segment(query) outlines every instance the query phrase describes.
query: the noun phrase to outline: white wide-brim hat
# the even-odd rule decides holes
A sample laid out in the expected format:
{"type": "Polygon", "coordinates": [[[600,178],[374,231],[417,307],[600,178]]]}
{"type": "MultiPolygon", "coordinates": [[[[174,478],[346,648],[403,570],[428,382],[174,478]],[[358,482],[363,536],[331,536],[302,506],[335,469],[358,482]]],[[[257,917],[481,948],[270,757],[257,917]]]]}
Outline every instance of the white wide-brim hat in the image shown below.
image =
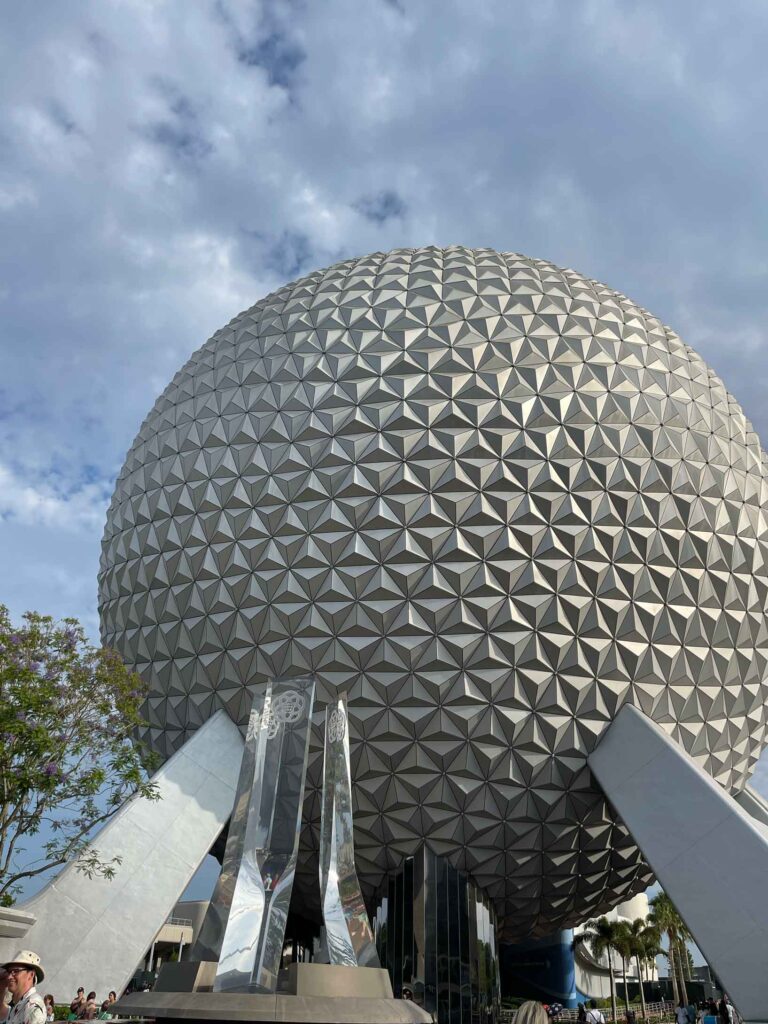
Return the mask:
{"type": "Polygon", "coordinates": [[[35,970],[38,982],[43,980],[45,975],[41,963],[40,957],[32,951],[26,950],[19,951],[14,959],[1,965],[3,969],[7,970],[14,967],[20,967],[35,970]]]}

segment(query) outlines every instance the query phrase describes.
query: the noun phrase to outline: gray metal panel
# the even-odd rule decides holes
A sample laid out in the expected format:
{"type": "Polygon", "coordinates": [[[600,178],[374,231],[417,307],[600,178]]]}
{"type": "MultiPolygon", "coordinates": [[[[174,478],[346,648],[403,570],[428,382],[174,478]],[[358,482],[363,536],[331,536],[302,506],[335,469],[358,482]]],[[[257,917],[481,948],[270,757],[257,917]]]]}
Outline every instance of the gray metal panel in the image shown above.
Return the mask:
{"type": "Polygon", "coordinates": [[[696,763],[662,729],[634,707],[624,706],[589,759],[591,769],[632,834],[694,936],[695,941],[743,1017],[749,1021],[765,1021],[768,1002],[768,975],[765,970],[765,951],[768,946],[768,891],[764,882],[768,871],[768,832],[696,763]]]}
{"type": "Polygon", "coordinates": [[[736,801],[751,817],[757,826],[768,834],[768,801],[748,783],[742,790],[735,791],[731,794],[736,801]]]}
{"type": "MultiPolygon", "coordinates": [[[[114,879],[88,878],[71,863],[23,907],[37,918],[23,940],[41,956],[46,973],[46,985],[56,992],[74,992],[83,981],[99,993],[123,989],[227,821],[233,805],[242,745],[241,735],[226,713],[218,712],[153,776],[161,798],[156,802],[132,799],[94,836],[94,844],[105,860],[122,857],[114,879]]],[[[4,960],[14,955],[19,947],[19,939],[0,940],[4,960]]]]}
{"type": "Polygon", "coordinates": [[[652,875],[591,776],[585,760],[621,705],[630,702],[661,723],[710,774],[727,786],[742,786],[764,743],[768,694],[766,491],[762,450],[740,408],[705,362],[657,319],[610,288],[547,262],[485,249],[427,247],[374,254],[318,271],[271,294],[214,335],[185,365],[155,404],[128,455],[109,511],[99,579],[103,637],[150,681],[147,738],[162,754],[170,753],[217,708],[225,706],[244,730],[258,679],[314,671],[319,688],[297,881],[314,900],[324,706],[348,690],[357,867],[365,893],[425,839],[492,894],[507,939],[568,927],[644,888],[652,875]]]}

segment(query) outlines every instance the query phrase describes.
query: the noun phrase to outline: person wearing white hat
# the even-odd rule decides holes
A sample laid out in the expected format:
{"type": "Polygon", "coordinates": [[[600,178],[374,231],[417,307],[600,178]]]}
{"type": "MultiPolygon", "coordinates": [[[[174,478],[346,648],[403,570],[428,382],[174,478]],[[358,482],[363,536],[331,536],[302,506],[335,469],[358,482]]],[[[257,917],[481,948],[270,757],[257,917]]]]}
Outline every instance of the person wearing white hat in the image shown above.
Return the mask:
{"type": "Polygon", "coordinates": [[[0,1022],[4,1021],[8,1024],[45,1024],[46,1011],[43,999],[35,988],[36,983],[43,980],[44,974],[39,955],[31,951],[22,949],[13,960],[0,966],[0,1022]],[[11,994],[11,1005],[6,1007],[5,1000],[6,990],[11,994]]]}

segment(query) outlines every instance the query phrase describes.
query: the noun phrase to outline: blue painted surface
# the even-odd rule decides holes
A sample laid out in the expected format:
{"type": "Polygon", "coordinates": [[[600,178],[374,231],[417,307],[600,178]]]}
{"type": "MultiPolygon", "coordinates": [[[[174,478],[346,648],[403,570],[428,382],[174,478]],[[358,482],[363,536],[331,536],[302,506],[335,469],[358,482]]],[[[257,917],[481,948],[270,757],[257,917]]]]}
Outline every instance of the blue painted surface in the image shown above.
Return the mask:
{"type": "Polygon", "coordinates": [[[502,991],[504,995],[535,998],[547,1003],[555,1001],[562,1003],[564,1007],[575,1008],[581,998],[576,990],[573,945],[573,930],[567,929],[538,940],[529,940],[523,943],[502,945],[500,949],[502,980],[502,991]]]}

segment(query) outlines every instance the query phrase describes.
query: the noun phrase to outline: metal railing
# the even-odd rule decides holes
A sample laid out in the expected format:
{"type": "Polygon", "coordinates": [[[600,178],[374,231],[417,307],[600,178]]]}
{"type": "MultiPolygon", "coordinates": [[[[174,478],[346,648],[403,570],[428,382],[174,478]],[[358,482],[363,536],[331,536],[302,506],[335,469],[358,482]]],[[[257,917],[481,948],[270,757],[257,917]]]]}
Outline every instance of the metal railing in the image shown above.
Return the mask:
{"type": "MultiPolygon", "coordinates": [[[[646,1002],[646,1017],[658,1021],[673,1015],[674,1005],[673,1001],[646,1002]]],[[[499,1024],[514,1024],[517,1014],[517,1009],[506,1009],[502,1008],[499,1014],[499,1024]]],[[[578,1021],[578,1009],[563,1009],[557,1016],[556,1021],[578,1021]]],[[[621,1024],[626,1018],[625,1010],[622,1004],[618,1004],[615,1021],[621,1024]]],[[[635,1013],[638,1024],[642,1024],[641,1004],[632,1002],[631,1008],[635,1013]]],[[[614,1020],[610,1007],[601,1007],[602,1012],[607,1024],[614,1020]]]]}

